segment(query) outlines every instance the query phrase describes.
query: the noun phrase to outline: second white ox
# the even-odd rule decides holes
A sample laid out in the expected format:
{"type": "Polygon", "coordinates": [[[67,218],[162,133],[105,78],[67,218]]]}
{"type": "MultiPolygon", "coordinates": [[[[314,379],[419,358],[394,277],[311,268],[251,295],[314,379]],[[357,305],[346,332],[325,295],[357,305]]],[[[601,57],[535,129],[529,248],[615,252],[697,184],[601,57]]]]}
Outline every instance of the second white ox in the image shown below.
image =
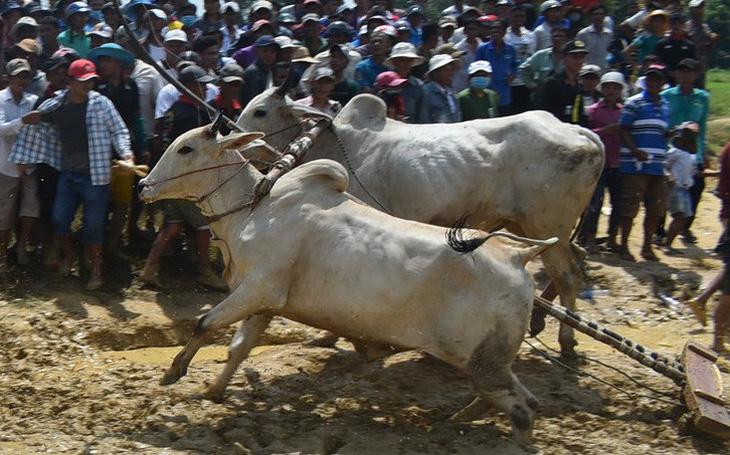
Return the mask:
{"type": "MultiPolygon", "coordinates": [[[[451,226],[466,214],[468,226],[489,231],[504,227],[518,234],[536,238],[559,237],[559,242],[542,256],[547,271],[557,287],[562,305],[575,311],[575,299],[581,284],[580,270],[570,241],[571,231],[588,204],[603,168],[603,146],[599,138],[588,129],[563,123],[545,111],[533,111],[515,116],[450,124],[413,125],[387,119],[385,105],[380,99],[371,95],[359,95],[349,102],[334,120],[332,128],[321,134],[305,157],[305,161],[327,158],[340,162],[350,171],[353,182],[349,191],[355,196],[377,208],[382,205],[395,216],[442,226],[451,226]]],[[[294,103],[273,87],[253,99],[246,107],[238,121],[245,131],[263,131],[267,142],[283,150],[299,132],[295,127],[303,116],[323,116],[321,112],[294,103]]],[[[571,327],[561,325],[560,342],[564,354],[572,354],[574,341],[571,327]]]]}
{"type": "Polygon", "coordinates": [[[210,224],[226,262],[224,277],[233,292],[198,321],[193,336],[166,373],[161,383],[169,385],[185,375],[190,361],[210,333],[238,321],[244,321],[231,344],[228,363],[219,378],[206,391],[207,398],[220,398],[238,365],[245,359],[275,314],[368,343],[421,350],[463,371],[475,386],[480,395],[460,416],[482,411],[486,402],[505,412],[511,420],[514,434],[522,442],[528,442],[537,401],[510,370],[524,335],[533,301],[533,284],[523,265],[555,241],[518,240],[534,244],[527,248],[510,240],[494,239],[485,244],[484,232],[468,231],[474,238],[463,240],[445,228],[398,219],[358,202],[347,195],[348,177],[344,167],[327,159],[302,165],[279,179],[269,195],[256,202],[252,196],[255,186],[264,177],[236,151],[260,134],[232,134],[219,140],[205,127],[186,132],[170,146],[149,176],[140,183],[142,199],[149,202],[170,197],[196,200],[205,215],[219,219],[210,224]]]}

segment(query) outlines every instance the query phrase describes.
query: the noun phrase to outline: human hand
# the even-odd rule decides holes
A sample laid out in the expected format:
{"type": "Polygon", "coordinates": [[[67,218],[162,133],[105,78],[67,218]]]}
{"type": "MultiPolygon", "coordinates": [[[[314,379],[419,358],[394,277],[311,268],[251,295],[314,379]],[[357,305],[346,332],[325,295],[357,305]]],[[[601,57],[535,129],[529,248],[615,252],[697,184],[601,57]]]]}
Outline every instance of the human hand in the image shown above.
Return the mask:
{"type": "Polygon", "coordinates": [[[638,148],[632,151],[633,154],[639,161],[644,162],[649,160],[649,156],[648,153],[638,148]]]}
{"type": "Polygon", "coordinates": [[[26,125],[31,124],[37,124],[41,122],[42,113],[39,111],[32,111],[30,112],[29,112],[23,116],[21,118],[22,123],[26,125]]]}

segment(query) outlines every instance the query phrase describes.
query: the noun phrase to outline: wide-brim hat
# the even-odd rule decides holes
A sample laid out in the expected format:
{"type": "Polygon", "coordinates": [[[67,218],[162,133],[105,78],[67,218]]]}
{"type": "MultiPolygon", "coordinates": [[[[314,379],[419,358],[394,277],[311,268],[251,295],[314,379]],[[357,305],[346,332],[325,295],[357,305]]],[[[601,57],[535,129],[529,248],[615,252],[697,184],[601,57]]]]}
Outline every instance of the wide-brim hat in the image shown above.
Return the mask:
{"type": "Polygon", "coordinates": [[[384,65],[393,67],[393,59],[398,58],[409,58],[414,60],[414,66],[420,65],[425,62],[425,58],[417,53],[415,47],[410,43],[402,42],[397,44],[392,48],[390,56],[384,61],[384,65]]]}
{"type": "Polygon", "coordinates": [[[305,46],[300,46],[294,50],[291,61],[295,63],[319,63],[319,61],[310,55],[309,51],[305,46]]]}
{"type": "Polygon", "coordinates": [[[131,64],[136,59],[132,54],[124,49],[118,43],[107,43],[91,50],[87,55],[87,59],[91,60],[92,62],[97,63],[100,57],[107,56],[121,61],[125,64],[131,64]]]}
{"type": "Polygon", "coordinates": [[[426,75],[430,74],[434,71],[444,67],[450,64],[457,62],[451,55],[445,54],[437,54],[432,57],[429,61],[429,67],[426,75]]]}

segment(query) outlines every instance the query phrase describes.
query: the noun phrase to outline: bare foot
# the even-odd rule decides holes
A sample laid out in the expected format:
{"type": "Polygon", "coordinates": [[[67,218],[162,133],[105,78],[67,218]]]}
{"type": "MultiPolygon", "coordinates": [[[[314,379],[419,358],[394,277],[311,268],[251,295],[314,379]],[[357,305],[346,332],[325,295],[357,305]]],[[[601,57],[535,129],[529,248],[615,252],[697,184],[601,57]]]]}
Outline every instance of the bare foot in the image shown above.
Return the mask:
{"type": "Polygon", "coordinates": [[[158,276],[154,272],[150,272],[146,270],[138,277],[139,281],[143,284],[151,286],[156,288],[163,289],[164,287],[158,276]]]}
{"type": "Polygon", "coordinates": [[[721,354],[722,355],[730,353],[724,343],[725,342],[715,342],[712,347],[712,348],[717,354],[721,354]]]}
{"type": "Polygon", "coordinates": [[[23,246],[18,245],[17,247],[16,254],[17,263],[21,265],[26,265],[30,263],[30,259],[27,252],[23,246]]]}
{"type": "Polygon", "coordinates": [[[685,302],[690,308],[693,312],[695,316],[702,326],[705,327],[707,326],[707,318],[705,306],[704,302],[702,302],[697,298],[695,298],[685,302]]]}
{"type": "Polygon", "coordinates": [[[90,291],[94,291],[99,289],[102,285],[102,279],[100,275],[92,274],[92,275],[90,279],[85,287],[85,290],[90,291]]]}

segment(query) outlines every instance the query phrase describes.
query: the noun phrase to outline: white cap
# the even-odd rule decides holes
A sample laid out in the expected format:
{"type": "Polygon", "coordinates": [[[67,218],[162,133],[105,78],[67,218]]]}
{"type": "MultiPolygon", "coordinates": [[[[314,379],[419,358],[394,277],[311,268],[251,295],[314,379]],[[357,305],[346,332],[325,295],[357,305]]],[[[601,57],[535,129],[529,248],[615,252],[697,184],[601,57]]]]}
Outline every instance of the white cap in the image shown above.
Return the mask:
{"type": "Polygon", "coordinates": [[[429,68],[426,74],[428,74],[435,70],[443,67],[456,61],[451,55],[445,54],[435,54],[429,61],[429,68]]]}
{"type": "Polygon", "coordinates": [[[540,5],[540,13],[542,14],[548,10],[554,8],[558,8],[562,5],[560,3],[554,0],[548,0],[546,1],[540,5]]]}
{"type": "Polygon", "coordinates": [[[493,71],[490,62],[482,60],[478,60],[471,63],[468,67],[468,75],[471,75],[481,71],[492,73],[493,71]]]}
{"type": "Polygon", "coordinates": [[[312,81],[316,81],[323,78],[329,78],[334,80],[334,75],[335,77],[333,70],[328,67],[319,67],[314,73],[312,77],[312,81]]]}
{"type": "Polygon", "coordinates": [[[696,8],[704,6],[705,0],[691,0],[688,5],[690,9],[691,8],[696,8]]]}
{"type": "Polygon", "coordinates": [[[166,12],[163,10],[158,8],[154,8],[149,10],[148,9],[147,15],[150,16],[154,16],[162,20],[167,20],[168,18],[166,12]]]}
{"type": "Polygon", "coordinates": [[[391,25],[381,25],[376,27],[373,31],[373,33],[383,33],[387,35],[387,36],[394,37],[394,38],[398,37],[398,33],[396,29],[391,25]]]}
{"type": "Polygon", "coordinates": [[[236,2],[230,1],[225,3],[221,6],[220,11],[221,14],[226,12],[226,11],[230,9],[235,13],[239,13],[240,11],[240,7],[236,2]]]}
{"type": "Polygon", "coordinates": [[[188,42],[188,38],[186,33],[183,30],[177,29],[173,30],[169,30],[164,36],[164,42],[174,41],[178,41],[186,43],[188,42]]]}
{"type": "Polygon", "coordinates": [[[274,37],[274,41],[278,44],[279,49],[296,48],[300,47],[300,44],[295,43],[290,37],[283,35],[274,37]]]}
{"type": "Polygon", "coordinates": [[[252,5],[251,10],[249,11],[254,12],[260,9],[267,9],[268,11],[272,11],[274,10],[273,5],[270,1],[265,0],[261,0],[256,2],[252,5]]]}
{"type": "Polygon", "coordinates": [[[613,83],[618,84],[625,90],[627,89],[627,85],[624,78],[623,74],[619,72],[615,71],[611,71],[606,73],[601,76],[598,86],[599,90],[603,84],[608,83],[613,83]]]}
{"type": "Polygon", "coordinates": [[[366,25],[362,25],[359,30],[358,36],[367,35],[368,33],[368,26],[366,25]]]}

